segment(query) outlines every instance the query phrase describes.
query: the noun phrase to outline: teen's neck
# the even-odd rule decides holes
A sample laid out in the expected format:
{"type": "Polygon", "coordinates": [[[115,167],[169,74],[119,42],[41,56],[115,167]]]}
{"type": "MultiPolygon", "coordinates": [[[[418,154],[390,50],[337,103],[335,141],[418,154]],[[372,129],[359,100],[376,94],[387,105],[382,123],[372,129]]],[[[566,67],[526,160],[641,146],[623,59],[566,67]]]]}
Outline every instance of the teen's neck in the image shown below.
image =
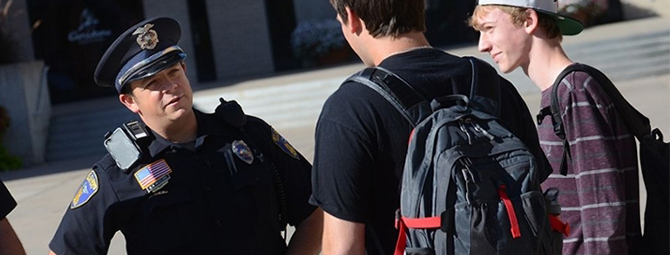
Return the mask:
{"type": "Polygon", "coordinates": [[[374,38],[375,43],[369,45],[375,45],[375,47],[370,49],[373,62],[375,66],[379,65],[383,60],[391,56],[419,49],[430,48],[431,46],[423,34],[419,32],[411,32],[395,37],[390,37],[374,38]]]}
{"type": "Polygon", "coordinates": [[[528,65],[523,68],[524,73],[530,78],[541,91],[543,91],[550,88],[560,73],[567,67],[573,63],[568,57],[561,46],[558,40],[543,40],[538,43],[534,43],[530,51],[528,65]]]}

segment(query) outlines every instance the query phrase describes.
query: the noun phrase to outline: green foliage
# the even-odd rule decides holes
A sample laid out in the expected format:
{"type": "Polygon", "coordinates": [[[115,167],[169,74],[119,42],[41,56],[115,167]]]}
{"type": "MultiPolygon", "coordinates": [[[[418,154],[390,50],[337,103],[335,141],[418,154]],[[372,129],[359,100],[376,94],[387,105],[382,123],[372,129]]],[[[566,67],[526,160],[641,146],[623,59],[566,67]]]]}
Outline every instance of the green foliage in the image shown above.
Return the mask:
{"type": "Polygon", "coordinates": [[[0,106],[0,171],[4,171],[21,168],[22,164],[21,160],[16,156],[11,155],[2,144],[2,140],[6,131],[10,124],[11,120],[9,115],[4,107],[0,106]]]}
{"type": "Polygon", "coordinates": [[[3,146],[0,146],[0,171],[6,171],[14,169],[18,169],[22,167],[22,163],[19,157],[11,155],[3,146]]]}

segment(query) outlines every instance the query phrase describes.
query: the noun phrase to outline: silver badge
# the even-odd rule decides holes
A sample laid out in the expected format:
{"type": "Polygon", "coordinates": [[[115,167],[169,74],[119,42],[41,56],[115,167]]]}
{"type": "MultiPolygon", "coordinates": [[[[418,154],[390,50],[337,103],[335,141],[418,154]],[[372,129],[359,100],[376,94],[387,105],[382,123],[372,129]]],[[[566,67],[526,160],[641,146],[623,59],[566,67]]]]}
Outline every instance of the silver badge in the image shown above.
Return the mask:
{"type": "Polygon", "coordinates": [[[243,161],[248,164],[252,163],[254,158],[252,153],[250,149],[244,141],[238,140],[236,140],[232,142],[232,144],[231,149],[234,154],[243,161]]]}
{"type": "Polygon", "coordinates": [[[135,39],[143,51],[145,49],[151,50],[154,49],[159,41],[158,38],[157,34],[155,30],[151,29],[154,25],[149,23],[148,23],[141,27],[137,28],[132,34],[133,35],[140,35],[135,39]]]}

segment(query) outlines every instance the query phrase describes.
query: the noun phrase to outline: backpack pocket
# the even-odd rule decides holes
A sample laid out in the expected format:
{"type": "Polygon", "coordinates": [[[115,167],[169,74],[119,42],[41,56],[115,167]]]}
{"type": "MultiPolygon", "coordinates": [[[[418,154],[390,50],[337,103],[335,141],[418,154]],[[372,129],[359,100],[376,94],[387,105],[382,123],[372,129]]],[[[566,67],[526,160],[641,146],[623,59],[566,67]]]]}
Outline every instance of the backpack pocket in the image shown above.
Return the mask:
{"type": "Polygon", "coordinates": [[[545,225],[547,217],[545,197],[541,192],[537,191],[532,191],[520,195],[521,204],[521,208],[523,213],[523,217],[528,224],[533,236],[538,236],[545,225]]]}
{"type": "MultiPolygon", "coordinates": [[[[455,223],[456,233],[453,237],[454,248],[455,254],[533,254],[541,248],[537,247],[540,243],[540,237],[545,230],[546,222],[546,209],[543,194],[537,190],[521,194],[515,198],[509,199],[511,207],[506,206],[504,200],[480,200],[476,203],[470,204],[466,202],[455,204],[455,223]],[[520,235],[514,235],[513,225],[517,228],[520,235]],[[510,219],[510,214],[509,210],[513,210],[514,219],[510,219]]],[[[543,251],[549,247],[543,247],[543,251]]]]}

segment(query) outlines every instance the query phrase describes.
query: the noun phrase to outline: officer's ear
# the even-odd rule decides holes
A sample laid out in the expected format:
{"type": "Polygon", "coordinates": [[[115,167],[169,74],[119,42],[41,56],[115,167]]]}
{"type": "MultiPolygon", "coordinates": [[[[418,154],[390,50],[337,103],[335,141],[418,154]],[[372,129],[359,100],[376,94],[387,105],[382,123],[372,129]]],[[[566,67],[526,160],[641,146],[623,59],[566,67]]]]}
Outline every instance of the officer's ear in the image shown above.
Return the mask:
{"type": "MultiPolygon", "coordinates": [[[[140,110],[136,99],[132,94],[128,93],[121,93],[123,94],[119,94],[119,101],[131,111],[134,113],[139,113],[140,110]]],[[[130,86],[130,85],[131,84],[127,85],[130,86]]]]}

